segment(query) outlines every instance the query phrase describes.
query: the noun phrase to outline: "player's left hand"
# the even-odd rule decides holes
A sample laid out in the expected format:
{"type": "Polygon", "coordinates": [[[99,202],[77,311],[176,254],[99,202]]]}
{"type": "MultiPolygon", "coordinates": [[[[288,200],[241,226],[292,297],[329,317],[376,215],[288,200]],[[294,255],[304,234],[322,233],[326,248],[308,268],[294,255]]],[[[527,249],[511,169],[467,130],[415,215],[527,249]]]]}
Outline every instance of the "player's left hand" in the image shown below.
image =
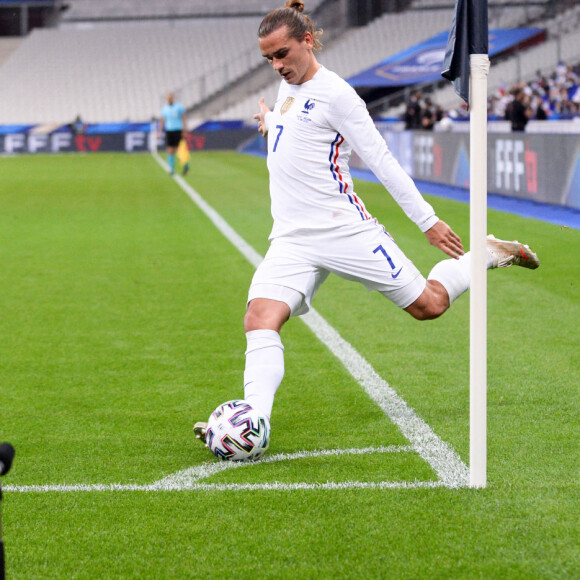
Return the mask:
{"type": "Polygon", "coordinates": [[[457,259],[465,253],[462,245],[461,238],[450,228],[451,227],[440,219],[435,225],[425,232],[425,234],[430,244],[438,248],[452,258],[457,259]]]}

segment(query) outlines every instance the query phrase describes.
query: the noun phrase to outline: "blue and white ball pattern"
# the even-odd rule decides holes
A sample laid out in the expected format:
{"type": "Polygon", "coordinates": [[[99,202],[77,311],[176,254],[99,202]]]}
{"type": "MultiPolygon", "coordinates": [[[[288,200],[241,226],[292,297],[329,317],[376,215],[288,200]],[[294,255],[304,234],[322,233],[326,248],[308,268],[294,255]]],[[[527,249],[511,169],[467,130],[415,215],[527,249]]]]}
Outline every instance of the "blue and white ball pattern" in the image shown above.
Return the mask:
{"type": "Polygon", "coordinates": [[[209,418],[206,433],[206,445],[218,459],[230,461],[255,461],[261,458],[268,448],[270,439],[270,425],[267,417],[255,409],[244,400],[231,400],[217,407],[209,418]]]}

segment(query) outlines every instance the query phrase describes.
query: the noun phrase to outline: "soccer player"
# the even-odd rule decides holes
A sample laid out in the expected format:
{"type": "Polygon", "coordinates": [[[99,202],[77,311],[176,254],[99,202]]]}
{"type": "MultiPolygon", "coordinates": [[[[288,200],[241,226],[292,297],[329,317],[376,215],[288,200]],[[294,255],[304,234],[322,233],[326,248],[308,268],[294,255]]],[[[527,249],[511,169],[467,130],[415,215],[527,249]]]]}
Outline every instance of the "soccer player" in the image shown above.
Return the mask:
{"type": "MultiPolygon", "coordinates": [[[[165,136],[167,155],[167,159],[170,169],[170,175],[175,175],[176,153],[181,139],[186,139],[187,135],[187,124],[185,107],[180,103],[175,101],[173,93],[168,93],[167,98],[167,103],[162,107],[159,133],[165,131],[165,136]]],[[[189,163],[186,163],[183,168],[183,175],[186,175],[189,169],[189,163]]]]}
{"type": "MultiPolygon", "coordinates": [[[[418,320],[434,319],[444,313],[454,301],[470,287],[470,254],[464,252],[461,240],[422,197],[414,183],[391,154],[368,113],[364,103],[344,80],[318,63],[314,52],[320,48],[320,34],[303,11],[303,1],[289,1],[284,8],[273,10],[262,21],[258,34],[261,53],[282,78],[277,99],[272,111],[259,99],[258,130],[268,137],[268,163],[273,224],[270,248],[255,273],[250,287],[244,324],[247,340],[243,398],[270,418],[275,394],[284,376],[283,347],[280,336],[281,328],[290,317],[306,313],[315,294],[330,273],[361,283],[369,290],[376,290],[418,320]],[[436,264],[426,279],[405,255],[382,225],[374,218],[354,190],[349,170],[349,158],[353,148],[366,163],[409,217],[425,235],[428,241],[450,257],[436,264]]],[[[534,269],[540,264],[536,254],[523,244],[498,240],[491,235],[488,239],[488,269],[516,265],[534,269]]],[[[196,423],[194,430],[199,439],[205,439],[205,423],[196,423]]]]}

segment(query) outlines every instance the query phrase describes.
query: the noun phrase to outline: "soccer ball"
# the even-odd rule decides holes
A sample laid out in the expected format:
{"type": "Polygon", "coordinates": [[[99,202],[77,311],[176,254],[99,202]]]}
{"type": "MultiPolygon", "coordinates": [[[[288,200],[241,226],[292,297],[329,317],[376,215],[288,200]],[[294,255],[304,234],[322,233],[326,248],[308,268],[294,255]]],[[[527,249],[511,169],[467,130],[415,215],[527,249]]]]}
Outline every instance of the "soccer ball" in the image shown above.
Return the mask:
{"type": "Polygon", "coordinates": [[[268,449],[270,437],[270,425],[267,417],[255,409],[244,400],[231,400],[217,407],[209,418],[206,433],[206,445],[218,459],[232,461],[254,461],[260,459],[268,449]]]}

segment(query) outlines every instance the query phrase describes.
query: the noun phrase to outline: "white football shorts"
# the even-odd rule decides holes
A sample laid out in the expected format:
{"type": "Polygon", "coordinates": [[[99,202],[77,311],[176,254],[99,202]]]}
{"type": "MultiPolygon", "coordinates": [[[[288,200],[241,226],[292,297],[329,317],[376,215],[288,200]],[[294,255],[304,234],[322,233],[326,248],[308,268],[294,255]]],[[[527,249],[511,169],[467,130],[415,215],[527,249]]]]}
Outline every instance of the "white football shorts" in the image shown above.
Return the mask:
{"type": "Polygon", "coordinates": [[[248,302],[256,298],[265,298],[285,302],[290,307],[292,317],[308,312],[312,299],[329,274],[333,273],[342,278],[362,283],[369,290],[377,290],[401,308],[406,308],[420,296],[426,285],[426,280],[412,262],[408,259],[382,225],[372,219],[357,224],[322,232],[305,232],[274,239],[263,261],[256,270],[249,291],[248,302]]]}

